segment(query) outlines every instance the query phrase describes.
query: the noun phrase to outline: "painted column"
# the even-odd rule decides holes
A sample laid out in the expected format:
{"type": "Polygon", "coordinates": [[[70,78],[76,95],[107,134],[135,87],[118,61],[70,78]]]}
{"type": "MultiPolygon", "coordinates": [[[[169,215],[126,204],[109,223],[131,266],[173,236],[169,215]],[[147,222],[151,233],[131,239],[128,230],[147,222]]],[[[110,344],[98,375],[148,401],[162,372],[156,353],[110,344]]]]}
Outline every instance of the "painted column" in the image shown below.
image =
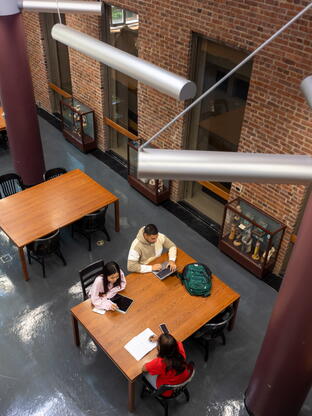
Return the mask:
{"type": "Polygon", "coordinates": [[[32,185],[42,182],[42,176],[45,170],[44,158],[35,103],[32,81],[28,59],[22,19],[20,12],[17,6],[17,0],[1,0],[0,13],[0,93],[5,114],[10,150],[15,170],[22,178],[25,185],[32,185]]]}
{"type": "Polygon", "coordinates": [[[287,269],[286,274],[274,307],[266,334],[246,393],[245,402],[247,408],[251,415],[258,416],[297,416],[312,385],[312,303],[311,299],[312,287],[312,193],[310,197],[306,207],[297,238],[287,269]]]}

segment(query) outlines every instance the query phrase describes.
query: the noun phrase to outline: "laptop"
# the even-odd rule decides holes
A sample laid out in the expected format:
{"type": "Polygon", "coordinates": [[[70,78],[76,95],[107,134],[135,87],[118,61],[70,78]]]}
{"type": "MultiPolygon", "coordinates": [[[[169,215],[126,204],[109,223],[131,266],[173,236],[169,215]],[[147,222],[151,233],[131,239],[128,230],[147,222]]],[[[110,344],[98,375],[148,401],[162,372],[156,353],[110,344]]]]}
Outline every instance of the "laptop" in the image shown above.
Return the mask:
{"type": "Polygon", "coordinates": [[[152,271],[152,272],[155,276],[161,280],[163,280],[174,273],[175,273],[175,271],[171,271],[168,262],[165,262],[161,264],[162,268],[160,271],[152,271]]]}

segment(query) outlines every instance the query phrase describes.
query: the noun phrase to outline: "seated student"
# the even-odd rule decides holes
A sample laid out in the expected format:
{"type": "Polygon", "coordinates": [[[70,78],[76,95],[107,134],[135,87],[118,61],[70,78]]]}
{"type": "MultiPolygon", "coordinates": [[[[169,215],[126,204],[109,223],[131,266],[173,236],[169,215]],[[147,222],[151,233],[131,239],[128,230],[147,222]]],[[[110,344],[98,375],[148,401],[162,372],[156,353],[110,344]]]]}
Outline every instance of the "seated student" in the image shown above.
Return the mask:
{"type": "Polygon", "coordinates": [[[117,309],[117,305],[110,300],[118,292],[122,290],[126,287],[126,282],[124,274],[116,262],[111,261],[104,265],[104,271],[103,275],[97,276],[90,290],[89,295],[92,303],[96,308],[106,310],[110,310],[114,311],[117,309]]]}
{"type": "Polygon", "coordinates": [[[135,240],[132,243],[129,251],[127,267],[129,272],[135,272],[144,273],[161,270],[161,264],[147,265],[153,260],[161,255],[164,248],[169,250],[168,254],[169,258],[169,266],[171,270],[175,270],[176,266],[175,262],[176,258],[177,248],[173,242],[163,234],[159,233],[157,227],[153,224],[149,224],[140,229],[135,240]]]}
{"type": "MultiPolygon", "coordinates": [[[[175,385],[182,383],[189,378],[189,372],[187,368],[186,357],[185,351],[182,343],[177,341],[171,334],[163,334],[158,337],[152,336],[151,341],[157,341],[158,354],[156,358],[149,362],[143,365],[142,370],[144,372],[148,372],[148,374],[144,374],[145,377],[154,388],[157,389],[162,385],[166,384],[175,385]]],[[[172,391],[168,390],[163,393],[164,396],[169,397],[172,395],[172,391]]]]}

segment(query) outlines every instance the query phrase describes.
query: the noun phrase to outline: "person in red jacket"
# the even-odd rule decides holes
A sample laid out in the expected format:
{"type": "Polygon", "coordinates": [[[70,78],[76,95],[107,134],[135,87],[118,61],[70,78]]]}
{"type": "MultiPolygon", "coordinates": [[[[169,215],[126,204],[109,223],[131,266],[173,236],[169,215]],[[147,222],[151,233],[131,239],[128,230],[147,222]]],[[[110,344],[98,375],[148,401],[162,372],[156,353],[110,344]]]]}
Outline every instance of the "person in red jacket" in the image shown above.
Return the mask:
{"type": "MultiPolygon", "coordinates": [[[[156,358],[142,366],[142,371],[149,373],[144,375],[145,377],[153,387],[158,389],[161,385],[165,384],[176,385],[184,382],[189,376],[189,372],[187,367],[185,350],[182,343],[177,341],[171,334],[163,334],[158,337],[152,337],[150,341],[157,342],[158,354],[156,358]]],[[[171,396],[172,391],[168,390],[162,394],[167,397],[171,396]]]]}

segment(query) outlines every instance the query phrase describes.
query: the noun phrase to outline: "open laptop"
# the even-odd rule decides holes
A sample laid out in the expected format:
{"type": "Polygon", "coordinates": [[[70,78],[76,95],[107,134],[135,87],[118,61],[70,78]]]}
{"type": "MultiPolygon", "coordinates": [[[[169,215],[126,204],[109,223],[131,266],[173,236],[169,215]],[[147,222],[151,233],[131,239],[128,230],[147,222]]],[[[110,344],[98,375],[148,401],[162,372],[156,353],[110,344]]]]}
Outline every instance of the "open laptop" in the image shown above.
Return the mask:
{"type": "Polygon", "coordinates": [[[162,269],[159,271],[152,271],[152,272],[155,276],[161,280],[163,280],[172,274],[176,272],[175,271],[171,271],[168,262],[164,262],[163,264],[162,262],[162,269]]]}

